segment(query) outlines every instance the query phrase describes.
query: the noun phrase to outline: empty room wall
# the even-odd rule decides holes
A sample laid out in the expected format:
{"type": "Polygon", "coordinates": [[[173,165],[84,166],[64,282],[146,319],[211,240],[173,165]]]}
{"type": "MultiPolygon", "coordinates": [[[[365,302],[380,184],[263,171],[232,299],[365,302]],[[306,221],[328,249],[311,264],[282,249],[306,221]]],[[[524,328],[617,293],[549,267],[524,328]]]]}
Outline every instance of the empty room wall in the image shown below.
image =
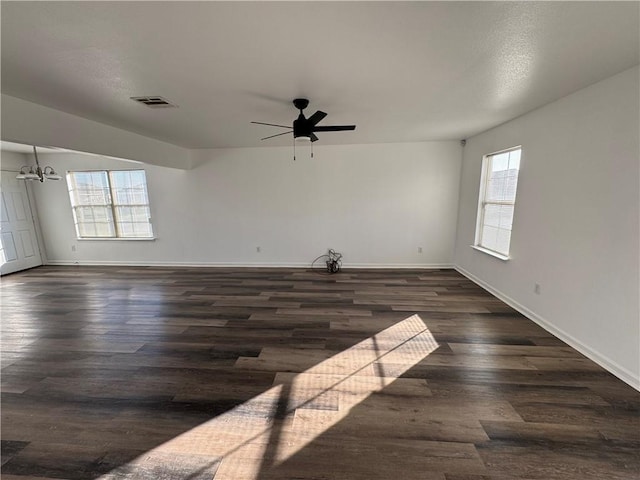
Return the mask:
{"type": "Polygon", "coordinates": [[[460,270],[634,386],[640,388],[639,240],[639,131],[639,71],[636,67],[570,95],[544,107],[470,139],[464,149],[455,261],[460,270]],[[523,145],[511,244],[511,260],[503,261],[470,248],[474,241],[482,156],[515,145],[523,145]],[[533,293],[535,283],[540,284],[540,294],[533,293]]]}
{"type": "Polygon", "coordinates": [[[13,152],[2,151],[0,159],[0,168],[4,171],[18,172],[22,166],[26,165],[27,163],[31,164],[29,158],[25,155],[21,153],[13,152]]]}
{"type": "Polygon", "coordinates": [[[191,170],[180,170],[79,154],[51,154],[42,161],[59,171],[91,169],[145,168],[156,241],[76,240],[66,182],[48,182],[34,187],[49,263],[61,264],[219,265],[306,266],[330,247],[344,254],[344,266],[411,267],[452,266],[462,148],[455,142],[332,146],[314,146],[314,158],[310,158],[309,146],[297,147],[295,162],[292,147],[248,148],[192,151],[195,167],[191,170]]]}

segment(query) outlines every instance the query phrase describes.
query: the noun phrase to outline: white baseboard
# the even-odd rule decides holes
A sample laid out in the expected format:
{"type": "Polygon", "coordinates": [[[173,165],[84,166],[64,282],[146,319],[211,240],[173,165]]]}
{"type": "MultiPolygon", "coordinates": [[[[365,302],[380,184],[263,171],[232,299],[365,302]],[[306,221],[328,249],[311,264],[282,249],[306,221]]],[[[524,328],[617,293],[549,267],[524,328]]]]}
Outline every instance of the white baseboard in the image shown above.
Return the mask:
{"type": "MultiPolygon", "coordinates": [[[[269,263],[265,262],[261,263],[237,262],[198,262],[194,263],[182,262],[141,262],[119,261],[48,261],[46,265],[59,266],[119,266],[142,267],[146,266],[153,267],[208,267],[212,268],[217,267],[240,268],[310,268],[310,263],[269,263]]],[[[342,268],[347,269],[353,268],[354,269],[453,269],[453,264],[391,264],[383,263],[379,264],[371,263],[343,263],[342,268]]],[[[322,268],[322,264],[318,264],[315,268],[322,268]]]]}
{"type": "Polygon", "coordinates": [[[373,269],[452,269],[454,264],[384,264],[362,263],[344,263],[342,268],[350,268],[373,269]]]}
{"type": "Polygon", "coordinates": [[[634,376],[632,372],[585,344],[568,333],[557,327],[547,320],[541,317],[523,305],[459,266],[452,267],[463,275],[489,292],[522,314],[590,359],[635,389],[640,391],[640,379],[634,376]]]}
{"type": "Polygon", "coordinates": [[[57,266],[109,266],[132,267],[197,267],[222,268],[226,267],[233,268],[308,268],[310,264],[286,263],[246,263],[224,262],[196,262],[192,263],[186,262],[168,262],[164,261],[160,262],[148,261],[144,262],[128,261],[49,261],[46,265],[57,266]]]}

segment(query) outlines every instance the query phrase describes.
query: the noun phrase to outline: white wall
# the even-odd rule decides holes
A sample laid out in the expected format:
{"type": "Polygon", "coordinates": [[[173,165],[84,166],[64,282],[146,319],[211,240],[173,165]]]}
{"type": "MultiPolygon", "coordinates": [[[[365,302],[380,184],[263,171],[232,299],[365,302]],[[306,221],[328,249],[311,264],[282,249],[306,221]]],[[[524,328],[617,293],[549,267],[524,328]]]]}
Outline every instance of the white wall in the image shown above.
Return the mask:
{"type": "Polygon", "coordinates": [[[196,168],[186,171],[84,155],[64,154],[42,155],[41,163],[51,165],[58,171],[104,168],[145,168],[147,175],[154,229],[158,238],[154,241],[76,241],[70,204],[65,182],[45,182],[35,191],[49,263],[111,264],[280,265],[305,266],[332,247],[344,255],[344,266],[452,266],[462,148],[456,142],[331,146],[314,146],[314,159],[309,158],[309,146],[297,148],[297,162],[292,160],[292,147],[203,150],[193,152],[196,168]]]}
{"type": "Polygon", "coordinates": [[[2,151],[0,155],[0,168],[7,171],[18,172],[22,166],[27,165],[35,164],[35,162],[31,162],[30,158],[26,155],[21,153],[5,151],[2,151]]]}
{"type": "Polygon", "coordinates": [[[184,148],[60,111],[3,94],[1,98],[2,140],[29,145],[64,148],[83,152],[141,161],[151,164],[183,169],[191,168],[190,150],[184,148]]]}
{"type": "Polygon", "coordinates": [[[639,166],[640,162],[639,71],[636,67],[470,139],[465,147],[461,180],[460,204],[454,262],[459,269],[634,386],[640,389],[639,238],[639,166]],[[505,262],[470,248],[474,240],[482,155],[521,144],[523,149],[514,219],[510,260],[505,262]],[[534,283],[541,285],[540,295],[534,293],[534,283]]]}

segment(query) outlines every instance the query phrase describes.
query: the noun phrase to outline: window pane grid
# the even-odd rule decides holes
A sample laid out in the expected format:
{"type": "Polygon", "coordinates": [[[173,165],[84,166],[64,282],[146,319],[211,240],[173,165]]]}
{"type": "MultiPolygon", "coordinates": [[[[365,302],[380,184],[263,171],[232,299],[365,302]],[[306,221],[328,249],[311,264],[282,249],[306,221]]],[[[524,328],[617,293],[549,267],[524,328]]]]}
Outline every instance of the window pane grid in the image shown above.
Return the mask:
{"type": "Polygon", "coordinates": [[[128,170],[124,171],[108,171],[68,172],[69,194],[78,238],[152,238],[153,234],[150,221],[150,211],[148,199],[145,172],[141,170],[128,170]]]}
{"type": "Polygon", "coordinates": [[[476,245],[495,252],[509,256],[510,242],[519,169],[520,165],[521,149],[518,148],[485,156],[483,165],[484,188],[482,192],[478,212],[478,225],[476,235],[476,245]]]}

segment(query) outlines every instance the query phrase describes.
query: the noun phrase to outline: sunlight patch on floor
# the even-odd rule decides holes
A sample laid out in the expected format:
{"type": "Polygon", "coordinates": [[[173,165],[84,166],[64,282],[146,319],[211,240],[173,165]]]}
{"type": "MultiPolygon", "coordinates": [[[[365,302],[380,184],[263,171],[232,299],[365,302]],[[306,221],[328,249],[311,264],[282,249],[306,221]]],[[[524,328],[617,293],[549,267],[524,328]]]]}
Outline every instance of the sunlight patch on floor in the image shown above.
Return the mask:
{"type": "Polygon", "coordinates": [[[246,402],[176,437],[100,478],[104,480],[129,479],[161,479],[178,478],[192,480],[257,480],[261,471],[282,463],[311,443],[317,437],[348,416],[350,410],[372,394],[387,387],[408,370],[438,348],[438,344],[420,316],[414,315],[300,373],[278,373],[275,378],[275,386],[246,402]]]}

